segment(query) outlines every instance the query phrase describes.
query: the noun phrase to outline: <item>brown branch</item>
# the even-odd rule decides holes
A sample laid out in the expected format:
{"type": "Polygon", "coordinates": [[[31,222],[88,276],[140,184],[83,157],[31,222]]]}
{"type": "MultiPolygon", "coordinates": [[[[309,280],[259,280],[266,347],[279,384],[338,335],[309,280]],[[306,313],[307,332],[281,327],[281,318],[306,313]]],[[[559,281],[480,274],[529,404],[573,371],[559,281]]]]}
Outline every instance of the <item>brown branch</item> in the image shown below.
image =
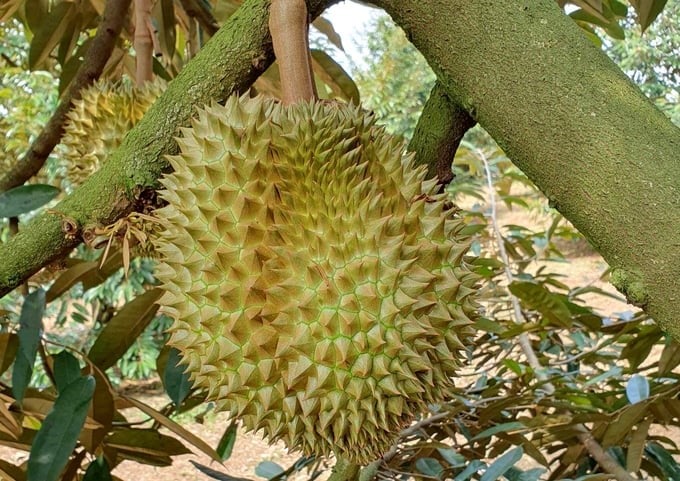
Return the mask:
{"type": "Polygon", "coordinates": [[[584,431],[576,436],[583,445],[591,456],[600,466],[604,471],[610,474],[619,481],[638,481],[638,479],[633,476],[624,468],[607,452],[606,452],[593,436],[591,432],[587,431],[585,427],[583,427],[584,431]]]}
{"type": "Polygon", "coordinates": [[[135,25],[134,36],[134,45],[136,65],[135,81],[138,86],[142,86],[145,82],[153,80],[154,37],[155,33],[150,21],[153,4],[152,0],[134,0],[135,25]]]}
{"type": "Polygon", "coordinates": [[[477,123],[465,110],[450,98],[438,81],[432,90],[417,124],[413,137],[408,147],[409,151],[415,152],[415,165],[428,165],[428,176],[438,178],[438,182],[443,188],[454,178],[451,167],[456,151],[465,133],[477,123]]]}
{"type": "Polygon", "coordinates": [[[63,128],[73,101],[79,99],[81,90],[91,85],[98,79],[113,51],[117,39],[121,31],[131,0],[107,0],[102,20],[90,47],[85,54],[83,63],[73,79],[52,116],[30,147],[26,155],[13,165],[11,169],[0,178],[0,192],[4,191],[22,184],[33,176],[39,171],[54,148],[59,142],[64,132],[63,128]]]}
{"type": "Polygon", "coordinates": [[[180,0],[180,2],[187,15],[195,19],[204,30],[211,36],[212,36],[218,31],[219,27],[218,23],[209,10],[198,0],[180,0]]]}

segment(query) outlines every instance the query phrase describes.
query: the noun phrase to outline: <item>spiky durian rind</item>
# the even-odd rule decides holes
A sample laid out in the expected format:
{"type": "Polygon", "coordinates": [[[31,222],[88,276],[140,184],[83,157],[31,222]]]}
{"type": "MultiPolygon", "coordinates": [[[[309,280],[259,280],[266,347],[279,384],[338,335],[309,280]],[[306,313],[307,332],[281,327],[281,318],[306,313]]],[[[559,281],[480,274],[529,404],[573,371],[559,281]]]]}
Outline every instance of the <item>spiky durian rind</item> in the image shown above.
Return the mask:
{"type": "Polygon", "coordinates": [[[469,245],[457,237],[463,223],[450,215],[434,181],[425,181],[425,168],[413,168],[411,157],[402,157],[402,143],[375,126],[372,117],[356,107],[331,103],[307,103],[286,107],[260,97],[251,100],[244,96],[204,109],[178,142],[182,153],[169,159],[175,171],[162,180],[167,206],[158,211],[166,229],[155,245],[163,260],[156,271],[165,292],[161,300],[165,312],[175,319],[169,343],[179,349],[195,384],[207,389],[217,406],[239,417],[248,429],[262,430],[272,442],[280,439],[309,455],[338,454],[356,463],[368,463],[389,449],[399,431],[430,404],[443,402],[450,394],[463,342],[471,333],[476,277],[462,259],[469,245]]]}
{"type": "Polygon", "coordinates": [[[165,81],[158,79],[137,88],[128,81],[120,81],[113,83],[106,81],[99,81],[82,91],[80,99],[75,101],[73,107],[69,112],[61,145],[63,162],[66,170],[66,175],[72,185],[79,185],[100,168],[108,156],[119,146],[127,132],[143,117],[145,113],[165,89],[165,81]]]}

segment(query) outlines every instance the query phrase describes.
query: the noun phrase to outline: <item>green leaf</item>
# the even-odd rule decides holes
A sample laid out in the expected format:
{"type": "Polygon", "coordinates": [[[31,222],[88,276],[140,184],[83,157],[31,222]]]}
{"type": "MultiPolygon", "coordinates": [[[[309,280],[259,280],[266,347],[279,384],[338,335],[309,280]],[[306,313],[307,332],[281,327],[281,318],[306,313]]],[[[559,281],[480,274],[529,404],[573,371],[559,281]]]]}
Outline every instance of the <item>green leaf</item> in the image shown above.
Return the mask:
{"type": "Polygon", "coordinates": [[[176,41],[176,16],[174,10],[174,0],[161,0],[155,3],[153,12],[154,22],[157,26],[158,34],[160,41],[162,53],[170,63],[175,53],[176,41]]]}
{"type": "Polygon", "coordinates": [[[451,448],[437,448],[437,451],[448,464],[453,467],[460,467],[464,466],[467,462],[466,458],[451,448]]]}
{"type": "Polygon", "coordinates": [[[479,481],[493,481],[500,478],[503,475],[522,458],[523,450],[521,446],[520,446],[508,451],[490,465],[481,477],[479,481]]]}
{"type": "Polygon", "coordinates": [[[454,481],[465,481],[470,478],[474,475],[480,470],[486,467],[486,464],[478,460],[472,460],[465,469],[454,478],[454,481]]]}
{"type": "Polygon", "coordinates": [[[191,390],[192,384],[189,378],[189,374],[185,372],[185,367],[179,364],[181,359],[179,350],[172,348],[168,352],[167,360],[163,374],[163,383],[167,394],[178,409],[191,390]]]}
{"type": "Polygon", "coordinates": [[[650,393],[649,383],[646,377],[638,374],[636,374],[631,377],[626,386],[626,394],[628,399],[631,404],[635,404],[648,398],[650,393]]]}
{"type": "Polygon", "coordinates": [[[649,429],[654,419],[651,415],[638,424],[630,439],[627,450],[626,459],[626,469],[630,472],[637,472],[640,468],[642,457],[646,443],[649,429]]]}
{"type": "Polygon", "coordinates": [[[85,421],[95,387],[94,377],[86,376],[72,382],[60,393],[55,402],[52,410],[46,417],[33,442],[28,460],[27,481],[56,481],[75,447],[85,421]]]}
{"type": "Polygon", "coordinates": [[[221,463],[221,461],[217,453],[204,441],[171,419],[147,405],[131,397],[121,397],[126,401],[152,418],[157,422],[194,446],[206,454],[212,459],[221,463]]]}
{"type": "Polygon", "coordinates": [[[565,327],[571,327],[572,323],[571,314],[567,306],[560,295],[553,293],[541,284],[523,281],[515,281],[510,284],[509,288],[510,292],[521,300],[527,307],[540,313],[547,319],[558,326],[565,327]]]}
{"type": "Polygon", "coordinates": [[[0,376],[10,367],[16,356],[19,344],[19,340],[17,334],[5,332],[0,334],[0,376]]]}
{"type": "Polygon", "coordinates": [[[39,69],[58,44],[66,32],[78,9],[73,2],[62,2],[55,5],[41,22],[31,42],[29,54],[29,69],[34,70],[39,69]]]}
{"type": "Polygon", "coordinates": [[[491,436],[498,433],[502,433],[506,432],[522,430],[526,429],[526,427],[523,423],[516,421],[513,422],[503,423],[484,430],[473,437],[471,440],[474,441],[480,440],[491,436]]]}
{"type": "Polygon", "coordinates": [[[220,481],[251,481],[244,478],[237,478],[220,472],[210,468],[210,467],[203,465],[192,460],[188,461],[198,470],[207,476],[213,479],[220,481]]]}
{"type": "Polygon", "coordinates": [[[44,184],[32,184],[30,185],[24,185],[13,188],[0,194],[0,218],[16,217],[20,215],[36,209],[42,206],[54,198],[60,191],[57,187],[44,184]]]}
{"type": "Polygon", "coordinates": [[[54,356],[54,375],[56,387],[58,392],[62,392],[70,383],[80,378],[81,374],[79,363],[77,359],[67,351],[63,350],[54,356]]]}
{"type": "Polygon", "coordinates": [[[312,61],[315,65],[314,72],[320,77],[322,81],[329,85],[336,95],[354,103],[358,105],[360,101],[360,95],[357,87],[354,81],[338,63],[324,51],[316,49],[311,50],[312,61]]]}
{"type": "Polygon", "coordinates": [[[279,475],[285,471],[280,465],[271,461],[263,461],[256,466],[255,470],[255,474],[266,479],[270,479],[275,477],[279,475]]]}
{"type": "Polygon", "coordinates": [[[12,392],[18,403],[22,402],[25,391],[30,381],[41,336],[42,328],[42,319],[45,307],[45,291],[39,289],[29,294],[25,299],[22,309],[19,321],[18,341],[18,350],[13,369],[12,376],[12,392]]]}
{"type": "Polygon", "coordinates": [[[671,454],[659,444],[654,442],[650,442],[645,449],[645,450],[651,457],[655,459],[657,463],[669,480],[674,481],[680,480],[680,467],[671,454]]]}
{"type": "Polygon", "coordinates": [[[444,469],[439,461],[433,458],[426,457],[428,458],[420,458],[416,461],[415,466],[417,470],[423,474],[440,479],[443,473],[444,469]]]}
{"type": "Polygon", "coordinates": [[[105,444],[118,450],[132,451],[139,452],[155,456],[173,456],[192,453],[180,441],[173,437],[161,434],[156,429],[120,428],[115,430],[105,439],[105,444]]]}
{"type": "Polygon", "coordinates": [[[48,303],[50,302],[58,297],[82,280],[93,271],[98,269],[98,262],[93,261],[85,262],[81,261],[72,266],[58,276],[47,292],[46,298],[48,303]]]}
{"type": "Polygon", "coordinates": [[[330,42],[340,50],[344,51],[341,38],[330,21],[323,17],[318,17],[312,24],[314,28],[315,28],[326,36],[330,42]]]}
{"type": "Polygon", "coordinates": [[[108,322],[95,341],[88,354],[89,359],[101,369],[105,370],[114,365],[136,340],[154,317],[158,308],[156,302],[161,294],[160,289],[151,289],[128,303],[108,322]]]}
{"type": "Polygon", "coordinates": [[[631,3],[636,11],[639,23],[643,32],[648,28],[665,7],[667,0],[630,0],[631,3]]]}
{"type": "Polygon", "coordinates": [[[216,451],[221,460],[225,461],[230,458],[236,440],[238,428],[237,428],[236,420],[232,421],[223,434],[218,444],[216,451]]]}
{"type": "Polygon", "coordinates": [[[102,455],[90,463],[81,481],[112,481],[112,478],[109,466],[106,460],[102,455]]]}

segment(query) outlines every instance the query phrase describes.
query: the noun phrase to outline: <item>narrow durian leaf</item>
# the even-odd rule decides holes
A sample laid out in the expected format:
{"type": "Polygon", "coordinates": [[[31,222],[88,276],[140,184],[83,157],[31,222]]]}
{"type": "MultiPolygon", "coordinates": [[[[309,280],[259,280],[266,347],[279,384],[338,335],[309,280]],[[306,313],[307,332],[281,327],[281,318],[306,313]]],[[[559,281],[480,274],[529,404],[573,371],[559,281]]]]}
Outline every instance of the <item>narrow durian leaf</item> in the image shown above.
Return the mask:
{"type": "Polygon", "coordinates": [[[77,12],[77,8],[73,2],[62,2],[55,5],[41,22],[31,42],[29,53],[29,69],[34,70],[40,67],[59,43],[70,25],[74,19],[77,12]]]}
{"type": "Polygon", "coordinates": [[[42,319],[45,307],[45,291],[38,289],[28,295],[25,299],[19,321],[18,341],[18,349],[12,373],[12,391],[16,400],[20,405],[30,381],[36,356],[40,341],[42,329],[42,319]]]}
{"type": "Polygon", "coordinates": [[[37,209],[53,199],[61,191],[53,186],[45,184],[32,184],[30,185],[24,185],[13,188],[0,194],[0,218],[9,218],[21,215],[37,209]]]}
{"type": "Polygon", "coordinates": [[[114,365],[120,358],[137,339],[154,317],[158,309],[156,302],[162,293],[159,289],[151,289],[125,305],[105,326],[88,353],[88,358],[103,371],[114,365]]]}
{"type": "Polygon", "coordinates": [[[185,440],[217,462],[221,463],[220,457],[207,443],[190,432],[171,419],[147,405],[133,398],[123,396],[122,398],[152,418],[159,423],[185,440]]]}
{"type": "Polygon", "coordinates": [[[56,481],[59,477],[77,443],[78,438],[85,422],[95,386],[94,378],[87,376],[72,382],[66,386],[56,399],[52,410],[45,419],[33,442],[28,462],[27,481],[56,481]]]}

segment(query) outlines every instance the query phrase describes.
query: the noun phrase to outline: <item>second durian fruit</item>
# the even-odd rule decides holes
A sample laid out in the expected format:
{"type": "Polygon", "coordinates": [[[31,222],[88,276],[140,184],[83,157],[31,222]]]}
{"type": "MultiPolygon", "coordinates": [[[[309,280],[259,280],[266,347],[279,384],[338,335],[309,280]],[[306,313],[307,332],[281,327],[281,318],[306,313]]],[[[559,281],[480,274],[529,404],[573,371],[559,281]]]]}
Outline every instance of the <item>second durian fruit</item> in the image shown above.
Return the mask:
{"type": "Polygon", "coordinates": [[[458,235],[464,224],[449,211],[443,195],[436,194],[435,180],[425,180],[425,168],[413,168],[411,157],[402,157],[402,142],[374,125],[373,117],[353,106],[318,102],[284,106],[268,100],[243,96],[205,109],[178,141],[182,153],[169,159],[175,171],[163,179],[163,197],[169,204],[157,212],[166,228],[155,246],[163,259],[156,272],[165,292],[161,300],[164,312],[174,318],[169,344],[182,351],[183,361],[195,384],[205,389],[218,407],[238,417],[250,430],[262,430],[271,441],[282,440],[309,455],[336,455],[363,465],[379,457],[393,444],[399,432],[430,405],[447,400],[476,308],[474,297],[477,278],[462,259],[469,245],[458,235]]]}
{"type": "Polygon", "coordinates": [[[76,101],[69,112],[61,147],[66,176],[72,185],[79,185],[98,170],[109,155],[119,146],[127,132],[136,124],[165,89],[166,83],[162,80],[156,80],[137,87],[125,80],[116,82],[100,81],[83,90],[80,99],[76,101]]]}

